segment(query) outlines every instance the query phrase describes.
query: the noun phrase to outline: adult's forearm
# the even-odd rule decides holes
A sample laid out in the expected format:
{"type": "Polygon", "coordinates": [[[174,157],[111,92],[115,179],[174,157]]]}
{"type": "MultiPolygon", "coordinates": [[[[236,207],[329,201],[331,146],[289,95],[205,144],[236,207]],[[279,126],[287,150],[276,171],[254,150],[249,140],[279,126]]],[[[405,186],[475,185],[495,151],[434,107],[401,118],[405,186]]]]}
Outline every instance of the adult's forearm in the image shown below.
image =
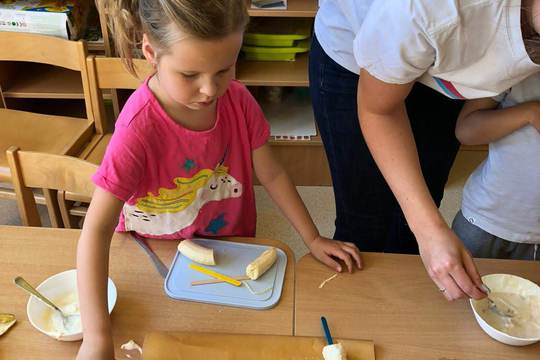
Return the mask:
{"type": "Polygon", "coordinates": [[[360,108],[359,113],[361,129],[367,144],[380,170],[397,199],[413,232],[426,227],[439,226],[444,222],[430,194],[422,173],[414,139],[404,105],[396,108],[393,112],[382,115],[371,113],[360,108]]]}

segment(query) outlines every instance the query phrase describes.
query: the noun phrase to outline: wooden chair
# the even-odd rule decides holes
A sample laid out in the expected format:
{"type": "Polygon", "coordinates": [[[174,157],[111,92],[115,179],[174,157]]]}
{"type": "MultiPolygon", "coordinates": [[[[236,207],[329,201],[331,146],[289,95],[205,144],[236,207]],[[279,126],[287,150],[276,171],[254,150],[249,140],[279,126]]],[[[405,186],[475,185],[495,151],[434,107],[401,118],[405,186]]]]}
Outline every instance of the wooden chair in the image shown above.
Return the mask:
{"type": "Polygon", "coordinates": [[[138,77],[133,76],[124,66],[120,58],[101,57],[89,56],[87,59],[87,63],[92,111],[95,117],[96,125],[101,128],[97,131],[104,133],[103,137],[85,150],[79,157],[96,164],[100,164],[109,141],[112,134],[107,134],[104,127],[108,123],[107,114],[103,99],[103,91],[125,89],[134,90],[140,86],[144,79],[155,71],[145,60],[135,58],[134,63],[138,77]]]}
{"type": "Polygon", "coordinates": [[[46,189],[53,192],[62,191],[68,191],[79,194],[88,198],[92,196],[95,186],[90,179],[97,169],[97,165],[85,161],[75,157],[62,155],[20,150],[13,146],[5,152],[12,176],[12,180],[15,190],[19,213],[24,226],[42,226],[32,189],[46,189]]]}
{"type": "MultiPolygon", "coordinates": [[[[6,150],[11,146],[16,146],[27,150],[62,155],[78,155],[95,136],[98,129],[95,125],[89,90],[86,58],[87,52],[85,43],[81,41],[72,41],[46,36],[24,33],[0,32],[0,43],[3,49],[0,53],[0,61],[5,62],[8,66],[14,62],[31,62],[52,65],[80,72],[81,80],[85,100],[87,119],[62,116],[45,115],[24,111],[10,109],[0,106],[0,184],[0,198],[15,199],[15,195],[11,187],[12,175],[8,166],[6,156],[6,150]]],[[[37,198],[40,203],[47,203],[51,212],[50,195],[46,192],[44,197],[37,198]]],[[[8,79],[9,74],[3,74],[3,81],[17,82],[16,78],[8,79]]],[[[50,213],[53,226],[58,226],[58,219],[54,219],[54,213],[50,213]]]]}
{"type": "MultiPolygon", "coordinates": [[[[104,124],[108,124],[107,114],[104,103],[103,96],[103,90],[111,90],[128,89],[133,90],[139,87],[146,77],[153,73],[154,69],[144,60],[135,58],[134,63],[138,76],[133,76],[125,67],[120,58],[102,57],[88,56],[87,63],[91,103],[98,133],[103,133],[103,136],[97,136],[83,151],[78,157],[92,163],[99,165],[103,158],[106,149],[113,133],[105,133],[106,128],[104,124]]],[[[58,200],[65,227],[75,227],[76,221],[76,217],[84,216],[86,212],[86,206],[77,206],[77,203],[88,203],[90,198],[80,194],[67,191],[58,193],[58,200]],[[71,219],[67,223],[66,219],[71,219]]]]}

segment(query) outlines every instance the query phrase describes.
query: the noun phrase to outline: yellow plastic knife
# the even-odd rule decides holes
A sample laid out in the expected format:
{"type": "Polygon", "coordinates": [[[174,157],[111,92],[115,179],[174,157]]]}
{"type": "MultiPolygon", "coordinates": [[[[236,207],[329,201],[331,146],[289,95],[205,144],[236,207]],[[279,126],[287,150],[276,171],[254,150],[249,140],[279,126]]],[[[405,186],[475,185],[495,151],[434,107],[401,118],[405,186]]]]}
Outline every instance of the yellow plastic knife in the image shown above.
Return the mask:
{"type": "Polygon", "coordinates": [[[242,284],[240,281],[236,280],[231,277],[206,268],[196,264],[193,263],[188,266],[192,269],[210,276],[228,283],[235,286],[239,286],[242,284]]]}

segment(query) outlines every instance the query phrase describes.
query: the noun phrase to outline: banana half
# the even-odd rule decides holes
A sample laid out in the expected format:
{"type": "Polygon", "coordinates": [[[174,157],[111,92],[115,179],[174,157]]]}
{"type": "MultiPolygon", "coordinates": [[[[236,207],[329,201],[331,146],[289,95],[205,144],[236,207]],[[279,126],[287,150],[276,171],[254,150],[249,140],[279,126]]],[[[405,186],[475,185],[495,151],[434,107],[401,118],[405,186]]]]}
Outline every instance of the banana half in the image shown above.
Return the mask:
{"type": "Polygon", "coordinates": [[[252,280],[256,280],[261,276],[276,262],[277,258],[277,253],[276,248],[272,247],[266,250],[258,257],[246,267],[246,275],[252,280]]]}
{"type": "Polygon", "coordinates": [[[180,242],[178,246],[178,251],[185,256],[190,259],[198,263],[206,265],[216,265],[214,254],[214,250],[197,244],[191,240],[187,239],[180,242]]]}

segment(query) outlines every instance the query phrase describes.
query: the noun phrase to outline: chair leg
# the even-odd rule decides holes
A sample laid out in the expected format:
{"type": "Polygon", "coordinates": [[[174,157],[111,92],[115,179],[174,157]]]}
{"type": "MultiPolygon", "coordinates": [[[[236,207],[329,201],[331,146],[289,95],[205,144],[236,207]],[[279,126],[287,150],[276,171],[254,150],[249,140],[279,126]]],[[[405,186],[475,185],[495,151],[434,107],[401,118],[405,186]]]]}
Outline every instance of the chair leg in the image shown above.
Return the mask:
{"type": "Polygon", "coordinates": [[[7,108],[7,107],[4,95],[2,89],[1,85],[0,88],[0,108],[7,108]]]}
{"type": "Polygon", "coordinates": [[[76,228],[76,226],[71,215],[70,214],[69,210],[71,207],[73,202],[69,201],[65,199],[65,192],[63,191],[58,191],[57,196],[59,209],[63,223],[64,227],[67,228],[76,228]]]}
{"type": "Polygon", "coordinates": [[[56,193],[57,191],[49,189],[43,189],[43,195],[44,195],[49,217],[50,218],[51,226],[55,228],[59,228],[63,227],[63,223],[57,199],[56,193]]]}

